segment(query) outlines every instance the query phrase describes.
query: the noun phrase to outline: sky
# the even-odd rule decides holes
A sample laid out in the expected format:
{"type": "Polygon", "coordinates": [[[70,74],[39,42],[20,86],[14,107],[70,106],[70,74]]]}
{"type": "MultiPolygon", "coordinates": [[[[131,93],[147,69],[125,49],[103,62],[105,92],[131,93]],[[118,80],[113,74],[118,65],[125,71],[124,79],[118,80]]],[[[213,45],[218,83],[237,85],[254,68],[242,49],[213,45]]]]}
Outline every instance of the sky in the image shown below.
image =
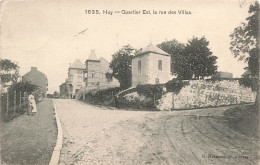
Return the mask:
{"type": "Polygon", "coordinates": [[[63,83],[67,76],[69,64],[74,62],[74,60],[79,59],[84,63],[90,54],[91,49],[95,49],[97,56],[111,61],[112,55],[123,46],[128,44],[137,49],[145,47],[152,42],[155,45],[165,41],[175,39],[180,42],[185,43],[194,36],[199,37],[205,36],[209,43],[209,48],[217,58],[218,71],[230,72],[233,73],[233,77],[240,77],[248,63],[235,59],[229,48],[231,38],[228,36],[233,32],[234,28],[240,25],[248,15],[249,2],[242,0],[223,0],[219,1],[215,0],[185,0],[181,1],[173,0],[163,0],[159,1],[151,0],[135,0],[129,1],[123,0],[119,1],[113,0],[104,1],[76,0],[78,1],[64,0],[5,0],[1,2],[0,19],[1,28],[0,39],[0,54],[2,59],[9,59],[17,63],[20,67],[20,74],[23,75],[30,71],[30,67],[36,67],[47,76],[49,84],[49,94],[59,90],[59,85],[63,83]],[[141,12],[141,14],[121,14],[122,10],[129,11],[136,10],[141,12]],[[85,10],[98,10],[101,14],[86,14],[85,10]],[[153,10],[158,12],[165,10],[167,14],[153,14],[153,10]],[[178,14],[178,10],[184,10],[192,14],[178,14]],[[103,14],[103,10],[114,11],[112,15],[108,14],[103,14]],[[149,11],[150,9],[151,14],[142,14],[143,10],[149,11]],[[176,14],[168,14],[169,10],[176,11],[176,14]],[[88,29],[83,33],[84,29],[88,29]],[[121,13],[114,13],[118,11],[121,13]]]}

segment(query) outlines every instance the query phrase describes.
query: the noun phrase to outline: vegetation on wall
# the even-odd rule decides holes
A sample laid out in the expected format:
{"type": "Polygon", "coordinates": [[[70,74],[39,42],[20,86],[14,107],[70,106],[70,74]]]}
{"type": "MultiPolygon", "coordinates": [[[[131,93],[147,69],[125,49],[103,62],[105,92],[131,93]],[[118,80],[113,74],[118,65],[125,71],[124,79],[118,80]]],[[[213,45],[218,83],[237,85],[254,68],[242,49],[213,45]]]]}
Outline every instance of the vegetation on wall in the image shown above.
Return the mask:
{"type": "Polygon", "coordinates": [[[178,94],[183,87],[190,84],[188,83],[190,82],[186,81],[184,83],[184,81],[176,79],[171,79],[173,80],[168,81],[165,85],[167,92],[175,92],[173,93],[178,94]]]}

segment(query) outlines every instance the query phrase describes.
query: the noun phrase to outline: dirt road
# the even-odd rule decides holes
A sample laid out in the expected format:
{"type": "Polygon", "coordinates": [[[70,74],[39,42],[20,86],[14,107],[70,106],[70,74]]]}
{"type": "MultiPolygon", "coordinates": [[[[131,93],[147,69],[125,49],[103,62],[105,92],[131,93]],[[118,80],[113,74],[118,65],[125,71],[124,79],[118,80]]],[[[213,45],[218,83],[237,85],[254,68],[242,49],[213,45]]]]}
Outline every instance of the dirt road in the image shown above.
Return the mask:
{"type": "Polygon", "coordinates": [[[63,134],[63,145],[59,164],[173,164],[177,165],[190,164],[258,164],[257,158],[258,152],[257,139],[251,139],[228,128],[223,117],[223,113],[228,107],[182,111],[162,112],[132,111],[115,110],[89,105],[73,100],[55,100],[56,107],[58,111],[62,124],[63,134]]]}

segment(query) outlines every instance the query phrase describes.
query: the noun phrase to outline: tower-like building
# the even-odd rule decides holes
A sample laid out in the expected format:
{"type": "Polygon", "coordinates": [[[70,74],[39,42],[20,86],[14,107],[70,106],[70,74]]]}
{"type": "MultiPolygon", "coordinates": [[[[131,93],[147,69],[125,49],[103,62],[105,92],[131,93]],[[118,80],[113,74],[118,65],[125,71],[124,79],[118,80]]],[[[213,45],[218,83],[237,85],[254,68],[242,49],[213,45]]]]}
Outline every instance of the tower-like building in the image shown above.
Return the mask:
{"type": "Polygon", "coordinates": [[[161,84],[165,83],[171,79],[170,66],[170,59],[171,61],[170,55],[152,44],[151,44],[146,47],[142,49],[136,54],[132,60],[132,86],[136,86],[139,84],[161,84]]]}
{"type": "Polygon", "coordinates": [[[87,88],[89,87],[93,89],[93,88],[97,87],[102,88],[115,87],[120,86],[119,82],[113,78],[109,79],[106,77],[106,73],[109,73],[111,70],[111,68],[109,68],[109,62],[105,59],[102,57],[98,59],[96,54],[95,51],[96,50],[91,50],[91,52],[88,59],[87,59],[85,63],[86,67],[84,76],[84,80],[87,88]]]}
{"type": "Polygon", "coordinates": [[[84,76],[85,78],[86,86],[99,86],[99,82],[100,76],[99,78],[100,72],[100,60],[98,59],[97,58],[95,51],[96,50],[91,50],[91,52],[88,59],[86,60],[85,65],[86,65],[85,76],[84,76]]]}

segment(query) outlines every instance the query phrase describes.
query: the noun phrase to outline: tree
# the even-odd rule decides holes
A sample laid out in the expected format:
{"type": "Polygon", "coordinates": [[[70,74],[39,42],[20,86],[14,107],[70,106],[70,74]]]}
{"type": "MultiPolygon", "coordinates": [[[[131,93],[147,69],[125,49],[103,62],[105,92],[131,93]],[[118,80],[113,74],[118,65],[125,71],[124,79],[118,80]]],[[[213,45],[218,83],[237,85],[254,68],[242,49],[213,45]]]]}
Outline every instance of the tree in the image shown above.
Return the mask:
{"type": "Polygon", "coordinates": [[[4,85],[5,84],[9,82],[17,82],[17,80],[19,77],[19,66],[10,60],[6,59],[2,59],[4,60],[0,60],[0,65],[1,81],[4,85]]]}
{"type": "Polygon", "coordinates": [[[129,45],[127,45],[123,47],[118,51],[114,54],[112,56],[112,60],[110,64],[110,68],[112,68],[113,72],[112,71],[112,76],[116,78],[120,83],[120,87],[124,89],[131,87],[132,79],[132,60],[133,56],[132,54],[135,50],[129,45]]]}
{"type": "Polygon", "coordinates": [[[59,93],[56,91],[54,91],[53,97],[56,98],[60,97],[59,96],[59,93]]]}
{"type": "Polygon", "coordinates": [[[190,79],[193,77],[197,79],[202,78],[213,75],[216,71],[217,70],[216,61],[217,57],[212,55],[212,53],[208,47],[209,42],[207,41],[205,37],[200,38],[200,39],[196,37],[193,37],[186,45],[178,42],[179,41],[173,40],[164,42],[158,45],[158,47],[170,54],[171,54],[171,70],[173,74],[177,75],[178,80],[179,79],[190,79]]]}
{"type": "Polygon", "coordinates": [[[11,85],[9,91],[15,90],[19,91],[26,92],[30,93],[36,90],[37,90],[38,86],[33,84],[30,82],[24,82],[20,81],[22,82],[18,82],[11,85]]]}
{"type": "Polygon", "coordinates": [[[193,37],[192,39],[188,41],[188,45],[187,43],[185,50],[185,53],[188,59],[190,67],[189,69],[193,72],[193,77],[196,79],[205,78],[203,77],[214,75],[212,74],[216,73],[217,69],[216,61],[217,57],[212,55],[212,53],[208,47],[209,43],[206,39],[205,37],[200,38],[196,37],[193,37]]]}
{"type": "Polygon", "coordinates": [[[251,4],[248,11],[249,15],[246,19],[246,21],[241,23],[241,25],[235,28],[233,32],[230,36],[231,37],[230,48],[231,52],[233,53],[235,58],[238,58],[238,60],[243,60],[248,63],[248,68],[251,72],[253,76],[258,77],[259,75],[259,23],[259,4],[256,0],[254,3],[255,4],[251,4]]]}
{"type": "MultiPolygon", "coordinates": [[[[246,22],[241,23],[241,25],[235,28],[233,32],[230,36],[231,38],[230,49],[231,51],[234,55],[234,57],[240,59],[238,60],[243,60],[248,63],[248,68],[251,72],[252,74],[255,78],[259,78],[259,25],[259,4],[256,0],[254,3],[250,5],[248,13],[250,15],[246,18],[246,22]]],[[[257,92],[255,104],[257,108],[259,104],[259,83],[257,80],[257,86],[256,90],[257,92]]],[[[253,78],[251,81],[254,82],[253,78]]]]}
{"type": "Polygon", "coordinates": [[[188,58],[186,57],[185,50],[185,45],[186,44],[180,43],[176,40],[174,39],[170,41],[161,42],[163,43],[156,45],[160,48],[171,55],[171,72],[173,75],[177,75],[177,78],[180,79],[190,79],[192,76],[192,71],[190,70],[188,58]]]}

